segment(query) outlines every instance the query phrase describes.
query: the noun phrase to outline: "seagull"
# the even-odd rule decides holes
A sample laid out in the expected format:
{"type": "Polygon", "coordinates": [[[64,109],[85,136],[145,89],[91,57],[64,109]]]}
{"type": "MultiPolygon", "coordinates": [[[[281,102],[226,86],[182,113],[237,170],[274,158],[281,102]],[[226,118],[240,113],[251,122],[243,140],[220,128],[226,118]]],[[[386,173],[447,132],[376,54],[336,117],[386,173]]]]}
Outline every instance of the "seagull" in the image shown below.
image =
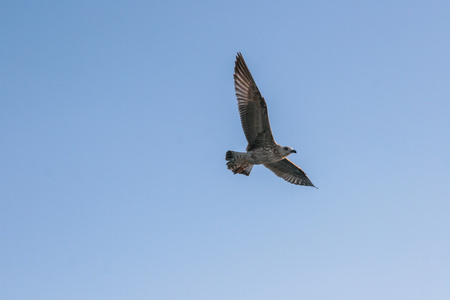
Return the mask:
{"type": "Polygon", "coordinates": [[[242,127],[248,143],[246,152],[228,151],[226,153],[227,168],[235,174],[249,175],[254,165],[262,164],[270,170],[277,176],[292,184],[315,187],[303,170],[286,157],[293,153],[298,153],[291,147],[278,145],[274,140],[270,126],[267,107],[265,100],[262,96],[247,66],[241,53],[237,52],[235,67],[234,82],[239,111],[242,127]]]}

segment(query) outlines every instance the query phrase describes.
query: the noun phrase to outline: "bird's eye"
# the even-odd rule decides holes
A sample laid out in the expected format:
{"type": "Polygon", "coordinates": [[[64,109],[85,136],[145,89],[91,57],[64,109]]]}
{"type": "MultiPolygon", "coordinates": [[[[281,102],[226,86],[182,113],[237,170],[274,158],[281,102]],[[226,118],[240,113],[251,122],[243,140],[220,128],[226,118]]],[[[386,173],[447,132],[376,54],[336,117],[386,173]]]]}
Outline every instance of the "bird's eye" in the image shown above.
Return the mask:
{"type": "Polygon", "coordinates": [[[288,148],[286,147],[284,147],[284,150],[288,150],[288,148]]]}

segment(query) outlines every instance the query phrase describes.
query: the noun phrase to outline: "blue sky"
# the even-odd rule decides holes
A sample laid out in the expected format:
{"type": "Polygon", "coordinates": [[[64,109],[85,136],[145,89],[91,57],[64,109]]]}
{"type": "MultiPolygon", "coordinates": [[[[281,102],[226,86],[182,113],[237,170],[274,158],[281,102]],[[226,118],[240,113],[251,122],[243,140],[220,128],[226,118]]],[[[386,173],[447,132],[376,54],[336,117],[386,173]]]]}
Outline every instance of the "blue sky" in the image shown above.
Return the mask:
{"type": "Polygon", "coordinates": [[[450,299],[450,121],[450,3],[446,1],[194,1],[3,1],[0,7],[0,147],[0,299],[428,299],[450,299]],[[259,165],[249,177],[234,175],[226,169],[224,157],[226,150],[244,151],[246,143],[239,120],[232,78],[235,54],[241,51],[268,105],[275,141],[298,150],[290,159],[302,167],[319,190],[289,184],[259,165]]]}

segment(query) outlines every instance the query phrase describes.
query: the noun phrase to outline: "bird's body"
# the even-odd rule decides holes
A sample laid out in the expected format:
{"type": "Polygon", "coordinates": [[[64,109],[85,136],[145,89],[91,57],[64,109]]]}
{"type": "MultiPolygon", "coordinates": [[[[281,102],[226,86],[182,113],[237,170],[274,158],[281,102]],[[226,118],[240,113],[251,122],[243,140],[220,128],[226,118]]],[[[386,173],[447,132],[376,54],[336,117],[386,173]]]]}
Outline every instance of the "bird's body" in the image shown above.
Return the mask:
{"type": "Polygon", "coordinates": [[[241,54],[237,53],[234,78],[239,111],[244,132],[248,142],[247,151],[243,152],[229,151],[226,153],[227,167],[236,174],[250,175],[253,165],[263,164],[278,176],[293,184],[310,186],[314,186],[307,176],[301,169],[285,157],[297,152],[291,147],[277,145],[273,138],[268,117],[267,106],[264,99],[261,95],[241,54]]]}
{"type": "Polygon", "coordinates": [[[257,148],[253,150],[247,152],[247,161],[251,164],[262,164],[279,161],[280,160],[287,156],[288,155],[282,155],[284,154],[281,148],[281,146],[275,145],[273,146],[263,147],[257,148]]]}

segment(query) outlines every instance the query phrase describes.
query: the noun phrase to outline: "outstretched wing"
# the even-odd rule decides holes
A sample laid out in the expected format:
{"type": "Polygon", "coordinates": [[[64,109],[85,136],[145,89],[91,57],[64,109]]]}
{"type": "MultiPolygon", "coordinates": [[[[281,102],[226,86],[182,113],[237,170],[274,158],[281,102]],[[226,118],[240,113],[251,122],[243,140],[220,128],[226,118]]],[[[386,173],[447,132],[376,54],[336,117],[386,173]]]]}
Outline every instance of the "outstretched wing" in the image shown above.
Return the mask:
{"type": "Polygon", "coordinates": [[[248,143],[247,151],[249,151],[264,146],[270,146],[275,144],[272,134],[269,121],[266,103],[264,99],[261,95],[255,82],[240,52],[238,53],[236,58],[234,79],[235,89],[242,126],[248,143]]]}
{"type": "Polygon", "coordinates": [[[293,184],[315,187],[306,174],[303,170],[289,160],[285,158],[285,159],[272,163],[264,164],[264,166],[271,170],[276,175],[293,184]]]}

